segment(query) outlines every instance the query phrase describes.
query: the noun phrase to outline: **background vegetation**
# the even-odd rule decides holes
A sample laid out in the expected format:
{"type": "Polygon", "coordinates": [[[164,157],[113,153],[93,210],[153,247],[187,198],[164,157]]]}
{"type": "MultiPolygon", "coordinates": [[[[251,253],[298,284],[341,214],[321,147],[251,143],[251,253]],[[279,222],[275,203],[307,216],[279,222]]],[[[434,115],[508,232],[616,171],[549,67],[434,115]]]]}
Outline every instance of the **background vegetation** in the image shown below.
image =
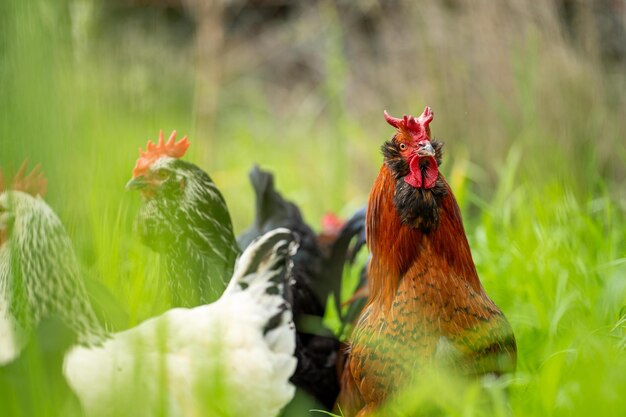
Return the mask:
{"type": "Polygon", "coordinates": [[[466,229],[483,284],[512,323],[519,345],[518,374],[480,390],[476,385],[455,390],[455,381],[433,375],[390,406],[384,415],[417,415],[438,406],[449,415],[621,416],[626,412],[626,190],[623,185],[626,174],[626,43],[624,1],[474,1],[354,1],[189,1],[4,0],[0,5],[0,166],[14,171],[24,158],[41,163],[49,180],[48,201],[67,226],[88,276],[105,284],[119,301],[119,326],[130,326],[169,307],[156,256],[140,244],[132,228],[140,197],[124,191],[140,147],[161,129],[189,135],[192,145],[186,157],[209,172],[226,197],[237,232],[253,220],[253,196],[246,174],[254,162],[274,171],[283,194],[297,202],[314,228],[327,210],[347,216],[364,204],[382,159],[378,146],[393,133],[381,116],[385,108],[395,115],[420,112],[427,103],[435,110],[433,133],[447,143],[444,171],[463,209],[466,229]]]}

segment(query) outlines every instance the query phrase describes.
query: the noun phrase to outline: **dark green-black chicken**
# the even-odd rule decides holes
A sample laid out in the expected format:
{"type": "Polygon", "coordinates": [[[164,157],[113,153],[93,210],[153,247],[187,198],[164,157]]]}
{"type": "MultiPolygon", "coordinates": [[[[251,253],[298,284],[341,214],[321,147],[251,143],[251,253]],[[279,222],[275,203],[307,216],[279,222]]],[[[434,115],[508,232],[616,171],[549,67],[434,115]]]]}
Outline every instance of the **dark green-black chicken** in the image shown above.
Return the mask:
{"type": "Polygon", "coordinates": [[[236,259],[240,252],[236,242],[229,212],[222,195],[208,174],[195,165],[180,159],[190,144],[185,138],[175,142],[175,131],[166,143],[161,131],[159,141],[156,145],[149,141],[145,151],[140,150],[140,156],[133,171],[132,178],[127,185],[127,189],[139,191],[143,198],[137,220],[138,230],[143,242],[155,251],[164,255],[173,306],[191,307],[213,301],[221,295],[231,277],[236,259]]]}

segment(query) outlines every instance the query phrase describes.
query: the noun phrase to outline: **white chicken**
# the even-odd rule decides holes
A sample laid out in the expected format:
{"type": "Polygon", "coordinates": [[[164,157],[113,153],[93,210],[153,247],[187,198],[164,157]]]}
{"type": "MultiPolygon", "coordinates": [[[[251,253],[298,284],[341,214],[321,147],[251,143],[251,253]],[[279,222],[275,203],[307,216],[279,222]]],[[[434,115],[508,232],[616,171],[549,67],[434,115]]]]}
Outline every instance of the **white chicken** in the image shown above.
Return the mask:
{"type": "MultiPolygon", "coordinates": [[[[69,240],[58,218],[43,200],[21,192],[6,191],[0,194],[1,228],[7,237],[1,247],[0,283],[3,288],[11,288],[10,294],[27,294],[20,298],[27,306],[24,321],[31,329],[48,311],[32,303],[50,304],[54,313],[63,318],[75,314],[69,325],[77,332],[82,345],[74,347],[65,357],[64,373],[70,386],[76,393],[88,416],[205,416],[209,415],[258,416],[275,416],[291,399],[295,391],[289,380],[295,369],[295,329],[287,294],[291,277],[291,257],[298,247],[288,229],[277,229],[259,238],[238,259],[232,279],[224,293],[215,303],[189,309],[173,309],[134,328],[107,337],[104,342],[90,343],[103,333],[95,321],[81,319],[87,298],[75,265],[66,264],[76,262],[69,240]],[[25,276],[24,264],[40,264],[39,276],[25,276]],[[59,285],[51,304],[45,298],[45,289],[59,285]],[[39,251],[43,240],[54,242],[45,253],[39,251]],[[55,277],[53,283],[48,282],[49,277],[55,277]]],[[[13,305],[5,297],[3,309],[11,312],[13,305]]]]}

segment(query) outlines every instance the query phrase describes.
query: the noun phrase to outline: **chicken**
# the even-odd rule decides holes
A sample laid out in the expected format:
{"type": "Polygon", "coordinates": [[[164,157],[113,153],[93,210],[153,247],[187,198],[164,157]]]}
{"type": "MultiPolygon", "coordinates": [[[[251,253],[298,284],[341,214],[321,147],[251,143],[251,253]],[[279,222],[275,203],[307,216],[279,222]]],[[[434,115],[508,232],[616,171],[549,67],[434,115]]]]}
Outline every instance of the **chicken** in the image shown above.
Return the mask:
{"type": "Polygon", "coordinates": [[[289,380],[295,369],[295,328],[288,299],[292,259],[297,246],[292,233],[286,229],[277,229],[255,240],[238,260],[233,277],[223,295],[214,303],[189,309],[175,308],[132,329],[114,335],[100,347],[78,347],[69,352],[65,361],[65,372],[70,385],[78,395],[87,414],[91,416],[143,415],[189,416],[212,415],[220,410],[231,415],[275,416],[292,398],[295,389],[289,380]],[[216,388],[210,385],[216,376],[220,377],[220,385],[216,388]],[[219,389],[220,396],[216,396],[215,389],[219,389]]]}
{"type": "Polygon", "coordinates": [[[253,238],[274,227],[286,227],[293,231],[301,240],[308,243],[305,248],[304,244],[294,259],[294,274],[296,278],[294,296],[294,317],[300,315],[323,317],[328,299],[331,294],[335,297],[335,302],[340,302],[340,285],[344,266],[355,262],[357,254],[365,243],[365,209],[358,210],[348,221],[344,222],[333,214],[327,213],[322,220],[322,230],[318,235],[306,224],[298,207],[292,202],[285,200],[275,188],[273,175],[254,166],[249,175],[256,195],[256,213],[253,225],[238,237],[239,244],[243,247],[253,238]]]}
{"type": "Polygon", "coordinates": [[[348,362],[343,374],[339,405],[345,416],[366,416],[371,414],[392,395],[420,377],[420,369],[430,366],[448,366],[464,375],[500,374],[515,370],[516,344],[512,329],[501,311],[487,295],[479,280],[464,231],[459,208],[450,188],[438,168],[441,163],[442,143],[431,139],[429,124],[434,116],[428,106],[419,117],[406,116],[402,119],[393,118],[385,112],[386,121],[398,130],[382,147],[384,162],[370,193],[367,211],[367,244],[372,254],[368,274],[370,293],[367,304],[358,321],[352,337],[348,362]]]}
{"type": "MultiPolygon", "coordinates": [[[[297,332],[296,337],[296,356],[298,360],[298,366],[292,380],[295,385],[314,398],[326,409],[331,409],[338,395],[339,387],[336,371],[337,354],[340,347],[338,339],[322,323],[328,297],[341,277],[345,255],[338,255],[338,272],[332,274],[330,260],[334,245],[328,248],[328,256],[324,256],[318,244],[316,234],[305,222],[299,208],[292,202],[285,200],[275,188],[273,175],[255,166],[249,173],[250,181],[255,191],[256,201],[255,219],[252,225],[237,238],[242,249],[247,247],[251,241],[267,231],[277,227],[286,227],[293,231],[301,243],[300,249],[294,257],[293,309],[297,332]]],[[[290,410],[301,415],[312,407],[304,404],[304,410],[297,409],[297,403],[290,410]]]]}
{"type": "Polygon", "coordinates": [[[89,416],[117,415],[158,416],[204,415],[216,410],[234,415],[275,416],[293,396],[294,386],[288,381],[295,369],[295,331],[289,301],[292,257],[297,247],[292,233],[286,229],[277,229],[259,238],[238,259],[231,282],[217,302],[192,309],[174,309],[124,332],[107,336],[96,320],[81,282],[77,260],[66,232],[57,216],[43,200],[20,191],[13,190],[0,193],[0,229],[4,231],[0,257],[0,281],[5,292],[0,306],[20,331],[37,328],[50,316],[58,317],[78,339],[79,344],[63,357],[64,374],[67,384],[77,396],[82,407],[89,416]]]}
{"type": "Polygon", "coordinates": [[[145,151],[141,150],[130,180],[126,188],[130,190],[139,190],[144,200],[139,212],[137,221],[139,232],[144,243],[164,256],[170,291],[173,306],[192,307],[212,301],[221,295],[233,271],[235,261],[240,252],[236,242],[228,209],[222,195],[207,173],[196,166],[181,159],[189,145],[186,137],[177,142],[175,130],[166,143],[162,131],[156,145],[149,140],[145,151]]]}
{"type": "Polygon", "coordinates": [[[102,341],[106,333],[101,326],[90,303],[83,283],[79,276],[78,262],[69,238],[59,218],[40,196],[45,193],[46,183],[37,166],[29,175],[25,175],[26,164],[22,164],[10,187],[4,185],[4,180],[0,181],[0,246],[0,364],[9,361],[16,357],[41,319],[56,314],[77,336],[80,343],[90,344],[102,341]]]}

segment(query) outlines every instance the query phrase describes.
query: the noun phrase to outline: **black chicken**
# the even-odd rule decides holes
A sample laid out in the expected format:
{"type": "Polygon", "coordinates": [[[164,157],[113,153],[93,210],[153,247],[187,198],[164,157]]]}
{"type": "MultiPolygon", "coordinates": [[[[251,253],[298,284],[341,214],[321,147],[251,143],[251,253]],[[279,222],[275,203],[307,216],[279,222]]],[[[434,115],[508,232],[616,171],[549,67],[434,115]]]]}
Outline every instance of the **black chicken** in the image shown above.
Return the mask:
{"type": "Polygon", "coordinates": [[[340,346],[338,339],[322,323],[328,297],[333,292],[338,293],[338,286],[343,268],[343,258],[339,267],[339,274],[328,272],[328,259],[324,257],[317,241],[317,235],[304,221],[299,208],[293,203],[285,200],[275,189],[273,175],[255,166],[248,174],[256,195],[256,213],[253,225],[237,238],[242,249],[256,238],[273,229],[283,227],[290,229],[300,240],[300,249],[293,259],[294,263],[293,272],[295,280],[292,291],[294,319],[296,326],[296,355],[298,363],[292,382],[298,387],[311,395],[325,407],[331,409],[339,391],[336,366],[337,354],[340,346]]]}
{"type": "Polygon", "coordinates": [[[326,307],[326,301],[335,284],[330,277],[321,275],[324,261],[321,250],[317,243],[317,235],[304,221],[299,209],[294,203],[284,200],[280,193],[275,190],[273,175],[254,166],[248,175],[256,196],[256,210],[254,223],[237,238],[240,248],[245,249],[251,241],[269,231],[279,227],[288,228],[300,238],[300,249],[294,258],[294,274],[296,278],[294,286],[294,312],[295,318],[304,314],[322,317],[326,307]]]}
{"type": "MultiPolygon", "coordinates": [[[[244,248],[255,238],[277,227],[286,227],[293,231],[301,241],[300,251],[294,256],[294,274],[295,280],[293,292],[294,308],[294,319],[297,331],[296,350],[298,366],[292,380],[296,385],[315,397],[322,405],[331,409],[338,393],[337,370],[338,353],[341,348],[338,338],[322,324],[327,302],[331,293],[336,304],[336,310],[340,313],[341,287],[343,270],[346,263],[354,263],[358,251],[365,245],[365,209],[360,210],[349,220],[321,238],[306,224],[298,207],[293,203],[284,199],[280,193],[276,191],[272,174],[256,166],[248,173],[256,195],[256,215],[253,225],[238,238],[240,246],[244,248]]],[[[341,319],[347,326],[360,311],[358,303],[348,309],[348,315],[341,319]]]]}

